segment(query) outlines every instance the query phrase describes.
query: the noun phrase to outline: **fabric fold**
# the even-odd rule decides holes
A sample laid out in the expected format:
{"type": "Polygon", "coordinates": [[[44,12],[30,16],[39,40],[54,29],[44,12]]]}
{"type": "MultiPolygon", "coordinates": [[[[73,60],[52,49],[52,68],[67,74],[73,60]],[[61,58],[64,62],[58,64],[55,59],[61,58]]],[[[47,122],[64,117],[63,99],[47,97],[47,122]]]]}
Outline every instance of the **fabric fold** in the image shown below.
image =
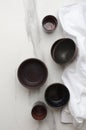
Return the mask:
{"type": "Polygon", "coordinates": [[[76,44],[78,48],[78,55],[75,61],[73,62],[65,68],[63,73],[62,75],[62,79],[64,83],[68,88],[70,92],[70,99],[68,107],[69,107],[69,110],[74,119],[74,125],[78,126],[82,126],[81,125],[86,118],[86,108],[85,110],[86,102],[86,3],[81,3],[77,4],[69,6],[66,7],[66,6],[59,10],[59,16],[60,22],[62,26],[63,30],[63,31],[67,32],[65,33],[66,35],[64,36],[67,36],[67,34],[76,41],[76,44]]]}

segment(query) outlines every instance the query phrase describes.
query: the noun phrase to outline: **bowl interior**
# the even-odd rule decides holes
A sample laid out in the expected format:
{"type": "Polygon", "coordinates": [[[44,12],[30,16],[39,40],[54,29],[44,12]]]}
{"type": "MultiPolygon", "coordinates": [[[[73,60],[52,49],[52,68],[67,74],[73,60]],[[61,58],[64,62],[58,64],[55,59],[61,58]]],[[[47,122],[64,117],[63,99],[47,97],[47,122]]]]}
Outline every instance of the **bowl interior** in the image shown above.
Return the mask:
{"type": "Polygon", "coordinates": [[[19,66],[18,73],[18,77],[20,82],[27,87],[33,87],[42,85],[46,80],[47,76],[47,69],[43,62],[37,59],[29,59],[25,61],[19,66]]]}
{"type": "Polygon", "coordinates": [[[52,45],[51,50],[51,55],[53,59],[53,51],[56,45],[60,43],[59,42],[63,41],[65,39],[63,38],[58,40],[52,45]]]}
{"type": "Polygon", "coordinates": [[[74,40],[69,39],[65,39],[61,41],[61,43],[60,41],[58,45],[57,43],[53,50],[53,52],[54,58],[56,62],[62,64],[70,61],[74,55],[75,54],[76,46],[74,42],[72,41],[74,40]]]}
{"type": "Polygon", "coordinates": [[[69,92],[67,88],[62,84],[56,84],[58,83],[54,84],[48,87],[45,92],[45,99],[48,104],[53,107],[60,107],[64,105],[68,102],[69,98],[69,92]]]}

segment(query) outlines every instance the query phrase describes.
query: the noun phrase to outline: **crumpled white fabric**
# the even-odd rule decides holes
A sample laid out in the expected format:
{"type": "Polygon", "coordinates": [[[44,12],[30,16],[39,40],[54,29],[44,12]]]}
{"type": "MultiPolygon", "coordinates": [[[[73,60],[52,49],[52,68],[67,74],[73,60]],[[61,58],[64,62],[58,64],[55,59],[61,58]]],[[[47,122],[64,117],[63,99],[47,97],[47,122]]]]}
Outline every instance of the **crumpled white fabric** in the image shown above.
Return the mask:
{"type": "Polygon", "coordinates": [[[74,119],[73,122],[77,127],[80,127],[85,119],[86,119],[86,3],[78,3],[80,4],[69,5],[71,6],[66,6],[60,9],[59,12],[59,19],[63,29],[65,37],[68,36],[74,40],[75,40],[76,44],[78,48],[78,55],[75,61],[70,64],[65,68],[63,73],[62,75],[62,79],[64,83],[68,88],[70,92],[70,99],[68,107],[70,112],[74,119]]]}

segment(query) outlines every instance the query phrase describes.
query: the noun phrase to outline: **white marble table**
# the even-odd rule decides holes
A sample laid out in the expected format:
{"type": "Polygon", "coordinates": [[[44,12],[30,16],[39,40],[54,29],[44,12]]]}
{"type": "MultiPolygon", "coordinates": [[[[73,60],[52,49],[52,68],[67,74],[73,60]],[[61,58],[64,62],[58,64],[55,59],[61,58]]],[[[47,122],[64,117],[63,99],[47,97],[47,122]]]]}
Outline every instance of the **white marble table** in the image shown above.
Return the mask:
{"type": "MultiPolygon", "coordinates": [[[[39,94],[41,91],[41,100],[44,100],[42,90],[37,90],[37,92],[30,91],[20,85],[20,84],[17,79],[16,74],[17,69],[19,64],[25,59],[34,56],[33,51],[32,45],[27,36],[25,22],[25,13],[24,9],[23,2],[22,0],[0,0],[0,130],[50,130],[75,130],[77,129],[72,126],[72,124],[61,124],[60,121],[60,111],[57,111],[52,109],[48,107],[48,114],[46,119],[40,122],[35,121],[31,116],[30,112],[33,104],[35,101],[39,100],[40,96],[39,94]]],[[[67,4],[76,2],[85,1],[85,0],[58,0],[57,1],[55,9],[67,4]]],[[[42,0],[39,2],[40,0],[37,0],[38,4],[38,6],[36,7],[40,7],[41,12],[44,7],[45,3],[49,0],[42,0]]],[[[85,130],[86,123],[85,123],[82,129],[83,130],[85,130]]],[[[39,19],[41,19],[41,16],[39,11],[39,19]]],[[[43,15],[47,15],[46,14],[43,10],[43,15]]],[[[50,13],[54,13],[51,11],[50,9],[50,13]]],[[[53,2],[52,0],[52,4],[53,6],[53,2]]]]}

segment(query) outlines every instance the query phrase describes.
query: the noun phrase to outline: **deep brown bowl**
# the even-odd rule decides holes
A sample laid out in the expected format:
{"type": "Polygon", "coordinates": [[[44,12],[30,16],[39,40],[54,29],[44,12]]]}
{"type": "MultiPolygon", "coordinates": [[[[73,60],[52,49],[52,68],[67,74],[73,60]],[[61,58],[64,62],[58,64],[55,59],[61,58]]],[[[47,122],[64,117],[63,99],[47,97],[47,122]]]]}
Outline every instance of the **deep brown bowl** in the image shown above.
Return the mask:
{"type": "Polygon", "coordinates": [[[42,21],[42,25],[45,31],[45,32],[50,33],[51,33],[56,29],[58,22],[55,16],[49,15],[48,15],[44,17],[42,21]]]}
{"type": "Polygon", "coordinates": [[[47,115],[47,109],[45,103],[44,103],[40,101],[39,101],[35,103],[31,111],[31,113],[32,117],[36,120],[43,120],[47,115]]]}
{"type": "Polygon", "coordinates": [[[53,84],[52,84],[46,89],[45,94],[45,99],[48,105],[50,105],[52,107],[57,108],[62,107],[68,103],[70,95],[68,88],[64,85],[59,83],[55,83],[53,84]]]}
{"type": "Polygon", "coordinates": [[[62,65],[70,62],[74,60],[77,55],[78,50],[76,45],[72,39],[67,38],[63,38],[58,40],[53,44],[53,45],[51,49],[51,55],[54,61],[59,64],[62,65]]]}
{"type": "Polygon", "coordinates": [[[18,78],[20,82],[24,87],[29,88],[37,88],[42,86],[45,82],[47,78],[48,74],[47,68],[45,64],[40,60],[35,58],[30,58],[32,59],[28,59],[22,62],[19,67],[18,69],[17,76],[18,74],[18,78]]]}

